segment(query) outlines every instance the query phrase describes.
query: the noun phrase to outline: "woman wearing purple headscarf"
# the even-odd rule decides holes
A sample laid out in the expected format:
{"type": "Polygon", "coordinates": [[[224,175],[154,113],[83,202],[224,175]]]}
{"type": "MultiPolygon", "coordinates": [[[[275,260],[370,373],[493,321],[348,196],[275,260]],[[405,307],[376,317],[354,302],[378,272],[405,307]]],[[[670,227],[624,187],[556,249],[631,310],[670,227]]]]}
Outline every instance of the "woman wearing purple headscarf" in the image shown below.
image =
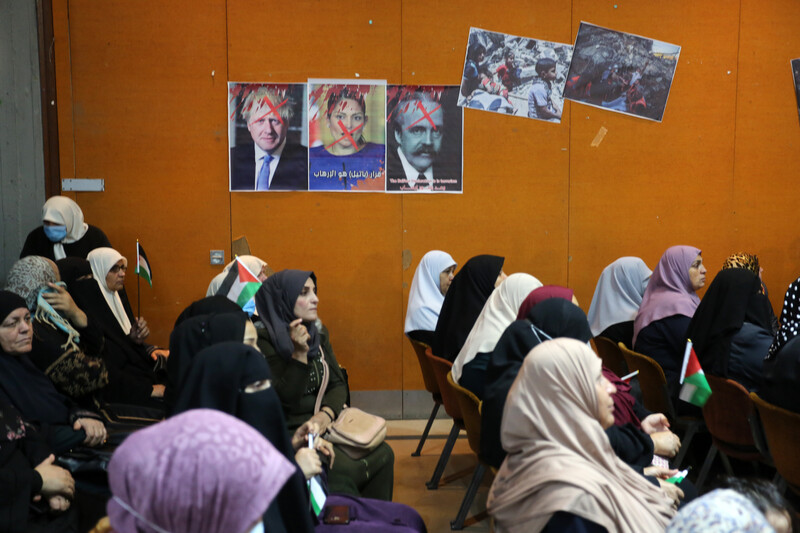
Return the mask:
{"type": "Polygon", "coordinates": [[[198,409],[186,412],[132,434],[115,452],[108,466],[109,483],[113,496],[107,506],[111,529],[117,533],[163,532],[178,533],[240,533],[263,532],[262,516],[271,502],[294,471],[292,464],[258,432],[247,424],[227,414],[209,409],[198,409]]]}
{"type": "Polygon", "coordinates": [[[655,269],[643,297],[642,303],[635,318],[633,341],[635,351],[651,357],[659,363],[664,371],[668,387],[673,398],[677,397],[681,366],[687,340],[686,333],[691,319],[701,299],[695,293],[705,285],[706,271],[701,254],[701,250],[690,246],[673,246],[666,250],[655,269]]]}

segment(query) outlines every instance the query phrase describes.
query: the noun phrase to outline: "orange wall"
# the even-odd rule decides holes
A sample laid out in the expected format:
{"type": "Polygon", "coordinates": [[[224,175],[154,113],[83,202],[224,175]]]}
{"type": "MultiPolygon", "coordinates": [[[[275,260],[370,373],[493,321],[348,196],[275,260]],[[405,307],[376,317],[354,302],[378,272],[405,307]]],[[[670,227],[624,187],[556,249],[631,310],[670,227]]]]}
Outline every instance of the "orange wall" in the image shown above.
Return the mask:
{"type": "MultiPolygon", "coordinates": [[[[204,295],[208,281],[219,269],[208,265],[209,249],[225,249],[229,258],[231,236],[247,235],[252,250],[275,268],[312,268],[318,275],[322,318],[329,325],[339,360],[349,369],[354,390],[422,389],[416,358],[402,334],[405,304],[416,263],[429,248],[447,249],[460,264],[479,252],[506,255],[506,272],[529,271],[546,283],[570,284],[587,310],[601,268],[621,255],[641,255],[652,268],[665,248],[680,243],[700,246],[712,274],[729,252],[741,249],[759,253],[777,310],[787,284],[800,274],[798,238],[792,219],[800,194],[794,178],[800,165],[800,132],[788,60],[800,56],[800,37],[792,23],[800,18],[800,4],[793,0],[768,2],[721,0],[662,3],[573,1],[531,2],[508,0],[500,10],[486,2],[429,2],[420,0],[264,2],[260,0],[210,0],[201,2],[54,0],[62,178],[105,178],[106,192],[74,194],[90,223],[101,226],[124,255],[132,258],[136,237],[145,245],[155,272],[155,287],[142,287],[142,313],[150,322],[156,342],[166,344],[173,319],[190,302],[204,295]],[[245,194],[227,192],[227,80],[302,82],[309,77],[362,78],[412,84],[459,83],[469,26],[571,44],[581,20],[683,46],[663,123],[658,124],[568,102],[560,125],[470,110],[464,116],[464,195],[438,196],[314,193],[245,194]],[[609,131],[596,149],[589,145],[601,126],[609,131]],[[411,253],[411,268],[403,269],[403,252],[411,253]]],[[[131,276],[126,287],[135,296],[135,281],[131,276]]]]}

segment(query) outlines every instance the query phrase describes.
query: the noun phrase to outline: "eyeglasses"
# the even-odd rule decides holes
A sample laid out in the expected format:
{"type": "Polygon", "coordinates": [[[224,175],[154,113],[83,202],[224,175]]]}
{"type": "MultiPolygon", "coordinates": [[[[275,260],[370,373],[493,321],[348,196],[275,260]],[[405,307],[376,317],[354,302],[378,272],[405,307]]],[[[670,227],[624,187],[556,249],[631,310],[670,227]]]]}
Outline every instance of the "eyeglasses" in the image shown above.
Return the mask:
{"type": "Polygon", "coordinates": [[[127,272],[128,268],[127,266],[123,265],[115,265],[108,271],[111,273],[117,274],[116,273],[120,272],[118,271],[127,272]]]}

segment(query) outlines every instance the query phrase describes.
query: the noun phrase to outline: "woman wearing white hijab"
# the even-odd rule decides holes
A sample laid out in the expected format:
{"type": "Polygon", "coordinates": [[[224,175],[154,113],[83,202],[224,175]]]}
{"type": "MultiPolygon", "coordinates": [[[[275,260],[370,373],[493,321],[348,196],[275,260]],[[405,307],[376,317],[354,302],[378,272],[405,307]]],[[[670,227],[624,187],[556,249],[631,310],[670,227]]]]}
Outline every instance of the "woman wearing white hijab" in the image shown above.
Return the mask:
{"type": "Polygon", "coordinates": [[[405,334],[414,340],[430,345],[434,333],[445,295],[453,278],[457,265],[450,255],[443,251],[435,250],[427,253],[423,256],[415,272],[410,291],[404,329],[405,334]]]}
{"type": "Polygon", "coordinates": [[[607,266],[600,275],[588,314],[588,318],[593,336],[607,337],[616,343],[624,342],[626,346],[632,347],[633,323],[640,306],[646,288],[652,273],[643,260],[637,257],[622,257],[607,266]]]}
{"type": "Polygon", "coordinates": [[[503,448],[509,453],[497,474],[491,488],[487,504],[488,511],[495,518],[497,533],[565,531],[582,526],[592,532],[591,526],[602,526],[608,531],[636,533],[662,531],[675,513],[676,499],[670,504],[670,498],[614,455],[604,428],[614,424],[612,395],[617,391],[602,375],[600,360],[586,344],[574,339],[560,338],[537,345],[528,355],[510,391],[503,414],[501,437],[503,448]]]}
{"type": "Polygon", "coordinates": [[[451,372],[455,381],[482,398],[485,384],[485,372],[492,352],[503,332],[516,318],[522,303],[532,291],[543,286],[537,278],[525,273],[516,273],[507,277],[491,294],[454,362],[451,372]]]}
{"type": "Polygon", "coordinates": [[[77,257],[86,258],[90,251],[99,247],[111,247],[110,243],[103,231],[96,227],[85,223],[82,211],[78,205],[68,197],[60,196],[53,196],[45,202],[42,212],[43,225],[31,232],[28,236],[21,252],[20,258],[32,255],[42,256],[54,261],[68,257],[77,257]]]}

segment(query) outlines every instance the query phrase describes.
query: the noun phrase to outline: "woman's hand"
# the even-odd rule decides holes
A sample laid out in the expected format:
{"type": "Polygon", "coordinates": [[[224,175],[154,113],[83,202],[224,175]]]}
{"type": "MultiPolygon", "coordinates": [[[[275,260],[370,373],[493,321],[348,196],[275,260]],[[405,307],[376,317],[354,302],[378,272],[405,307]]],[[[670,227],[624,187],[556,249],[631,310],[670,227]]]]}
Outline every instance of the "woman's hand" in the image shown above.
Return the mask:
{"type": "Polygon", "coordinates": [[[75,326],[79,328],[85,328],[88,324],[88,320],[86,314],[77,306],[69,293],[65,288],[54,283],[48,282],[47,285],[55,292],[46,292],[41,295],[54,309],[65,317],[75,326]]]}
{"type": "Polygon", "coordinates": [[[83,429],[86,434],[86,438],[83,443],[91,447],[97,446],[104,443],[107,438],[106,428],[102,422],[98,420],[90,418],[80,418],[73,424],[73,429],[77,431],[83,429]]]}
{"type": "Polygon", "coordinates": [[[650,434],[652,440],[654,445],[654,454],[671,458],[676,456],[680,449],[681,445],[679,437],[670,431],[661,431],[650,434]]]}
{"type": "Polygon", "coordinates": [[[665,480],[669,478],[678,474],[679,470],[675,469],[671,469],[658,466],[651,466],[643,468],[644,475],[656,477],[661,480],[661,479],[665,480]]]}
{"type": "Polygon", "coordinates": [[[145,319],[140,316],[132,326],[130,331],[129,336],[135,343],[139,344],[143,344],[147,338],[151,334],[149,328],[145,319]]]}
{"type": "Polygon", "coordinates": [[[671,498],[673,507],[677,509],[680,503],[680,500],[684,498],[684,494],[682,490],[674,484],[659,479],[659,483],[662,489],[665,493],[670,500],[671,498]]]}
{"type": "Polygon", "coordinates": [[[163,398],[165,393],[165,385],[160,384],[156,384],[152,386],[152,390],[151,397],[154,398],[163,398]]]}
{"type": "Polygon", "coordinates": [[[669,430],[670,426],[667,417],[661,413],[654,413],[651,414],[641,421],[641,428],[645,433],[650,434],[657,432],[661,432],[669,430]]]}
{"type": "Polygon", "coordinates": [[[307,421],[296,430],[291,440],[293,448],[297,450],[303,447],[307,447],[308,441],[308,435],[320,435],[320,429],[318,423],[312,419],[307,421]]]}
{"type": "Polygon", "coordinates": [[[56,495],[48,498],[48,503],[51,511],[56,512],[62,512],[67,510],[70,506],[70,501],[61,495],[56,495]]]}
{"type": "Polygon", "coordinates": [[[333,448],[333,444],[318,436],[314,441],[314,449],[318,451],[329,458],[329,464],[330,468],[333,468],[335,457],[335,453],[333,448]]]}
{"type": "Polygon", "coordinates": [[[309,349],[308,343],[310,336],[306,328],[302,323],[302,319],[298,318],[289,324],[290,329],[289,333],[294,346],[294,350],[291,357],[307,365],[307,356],[309,349]]]}
{"type": "Polygon", "coordinates": [[[54,496],[61,495],[71,498],[74,494],[75,484],[70,472],[65,469],[55,465],[55,457],[52,453],[42,462],[35,469],[40,475],[42,479],[42,487],[40,492],[44,497],[49,498],[54,496]]]}
{"type": "Polygon", "coordinates": [[[295,458],[307,481],[308,480],[322,472],[322,464],[316,451],[309,448],[302,448],[295,453],[295,458]]]}

